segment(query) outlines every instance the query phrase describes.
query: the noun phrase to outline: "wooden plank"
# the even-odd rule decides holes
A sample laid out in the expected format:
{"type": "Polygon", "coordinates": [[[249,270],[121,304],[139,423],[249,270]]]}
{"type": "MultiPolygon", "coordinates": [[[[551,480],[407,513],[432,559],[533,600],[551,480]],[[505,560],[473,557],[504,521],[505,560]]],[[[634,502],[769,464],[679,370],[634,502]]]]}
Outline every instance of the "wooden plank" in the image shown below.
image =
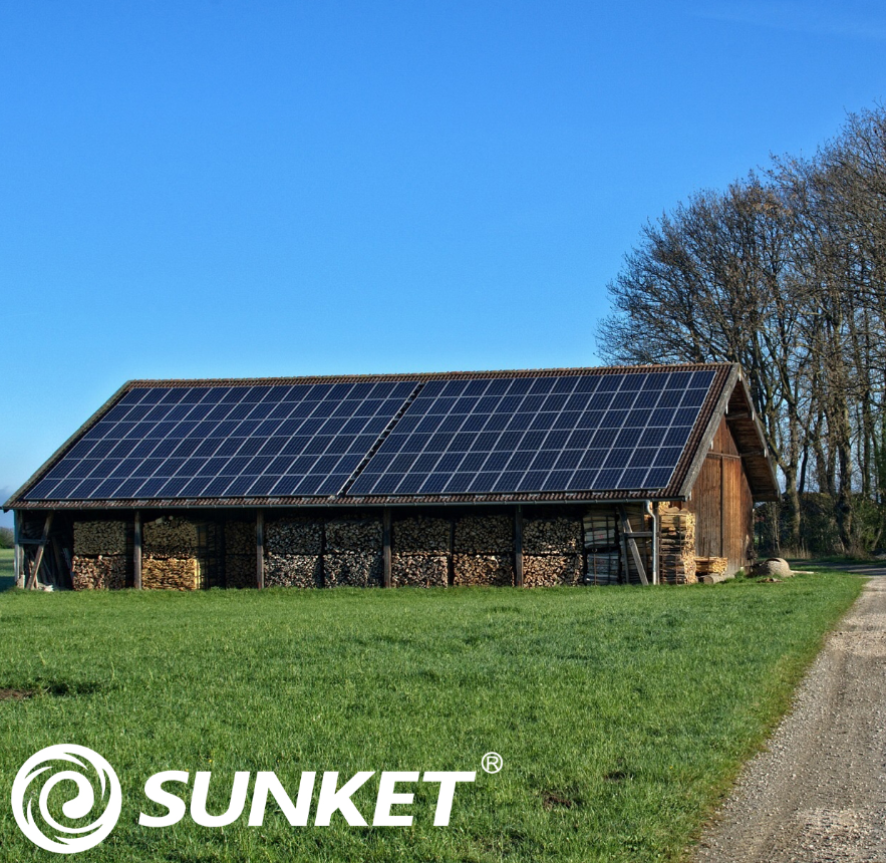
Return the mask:
{"type": "Polygon", "coordinates": [[[256,585],[258,589],[263,589],[265,585],[264,544],[264,512],[260,508],[256,513],[256,585]]]}
{"type": "Polygon", "coordinates": [[[22,549],[20,533],[21,533],[21,516],[18,510],[13,510],[14,524],[14,575],[16,587],[24,587],[23,549],[22,549]]]}
{"type": "Polygon", "coordinates": [[[50,510],[45,522],[43,532],[43,544],[39,546],[34,568],[28,580],[27,589],[33,589],[36,585],[39,571],[42,564],[46,546],[46,542],[50,531],[54,513],[50,510]]]}
{"type": "Polygon", "coordinates": [[[392,587],[392,567],[391,544],[391,512],[389,508],[383,508],[383,587],[388,588],[392,587]]]}
{"type": "Polygon", "coordinates": [[[133,568],[134,578],[133,587],[138,590],[143,589],[142,572],[142,521],[141,512],[137,510],[134,515],[133,554],[133,568]]]}
{"type": "MultiPolygon", "coordinates": [[[[649,584],[645,569],[640,555],[635,536],[634,535],[624,506],[619,504],[618,509],[624,540],[631,553],[636,568],[642,584],[647,585],[649,584]]],[[[627,569],[627,560],[626,562],[626,571],[627,569]]]]}
{"type": "Polygon", "coordinates": [[[515,509],[514,539],[515,557],[515,587],[523,587],[524,583],[523,537],[523,524],[522,507],[518,504],[515,509]]]}

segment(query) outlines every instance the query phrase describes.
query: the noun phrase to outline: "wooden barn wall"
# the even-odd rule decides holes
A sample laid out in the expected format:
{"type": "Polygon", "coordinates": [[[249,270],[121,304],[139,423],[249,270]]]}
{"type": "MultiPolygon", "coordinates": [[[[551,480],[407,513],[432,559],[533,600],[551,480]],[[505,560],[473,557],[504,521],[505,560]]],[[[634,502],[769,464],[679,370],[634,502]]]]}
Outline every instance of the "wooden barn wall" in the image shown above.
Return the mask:
{"type": "Polygon", "coordinates": [[[696,554],[701,557],[724,557],[728,559],[727,574],[733,574],[749,563],[753,552],[753,504],[751,492],[735,442],[724,417],[721,423],[692,492],[687,508],[696,515],[696,554]]]}

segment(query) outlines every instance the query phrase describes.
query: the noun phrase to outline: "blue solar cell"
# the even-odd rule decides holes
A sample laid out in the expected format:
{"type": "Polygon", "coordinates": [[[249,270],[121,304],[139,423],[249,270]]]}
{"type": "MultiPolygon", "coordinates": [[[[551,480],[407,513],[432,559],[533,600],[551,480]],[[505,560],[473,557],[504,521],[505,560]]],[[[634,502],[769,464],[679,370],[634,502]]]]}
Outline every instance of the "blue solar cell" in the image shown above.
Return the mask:
{"type": "Polygon", "coordinates": [[[572,476],[568,482],[566,488],[571,491],[584,490],[592,490],[599,471],[587,469],[578,469],[572,476]]]}
{"type": "Polygon", "coordinates": [[[646,467],[639,469],[626,469],[619,480],[618,488],[631,489],[635,489],[644,488],[643,483],[648,471],[646,467]]]}
{"type": "Polygon", "coordinates": [[[672,469],[662,468],[653,468],[647,474],[643,483],[643,488],[656,489],[666,487],[673,472],[672,469]]]}
{"type": "Polygon", "coordinates": [[[593,486],[593,490],[610,490],[619,488],[618,481],[622,472],[621,468],[617,469],[604,469],[599,472],[593,486]]]}
{"type": "Polygon", "coordinates": [[[573,473],[573,470],[554,470],[549,473],[542,487],[542,491],[558,491],[566,488],[573,473]]]}
{"type": "Polygon", "coordinates": [[[609,449],[589,449],[583,454],[578,467],[585,469],[597,469],[602,468],[605,461],[609,453],[609,449]]]}
{"type": "Polygon", "coordinates": [[[554,470],[573,470],[578,467],[580,461],[582,456],[581,452],[577,450],[564,450],[559,455],[554,465],[554,470]]]}
{"type": "Polygon", "coordinates": [[[522,478],[518,484],[516,491],[532,492],[530,491],[541,491],[549,471],[541,470],[529,470],[522,478]]]}
{"type": "Polygon", "coordinates": [[[457,472],[451,476],[450,480],[444,490],[448,494],[454,494],[467,493],[474,478],[475,474],[472,472],[457,472]]]}

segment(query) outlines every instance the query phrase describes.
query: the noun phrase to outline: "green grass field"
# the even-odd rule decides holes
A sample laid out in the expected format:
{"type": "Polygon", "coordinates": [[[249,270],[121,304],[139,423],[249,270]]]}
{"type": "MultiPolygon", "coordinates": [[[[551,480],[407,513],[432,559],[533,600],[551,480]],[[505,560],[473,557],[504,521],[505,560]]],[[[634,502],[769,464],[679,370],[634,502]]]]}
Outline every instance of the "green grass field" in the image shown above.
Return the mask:
{"type": "MultiPolygon", "coordinates": [[[[427,591],[210,591],[187,595],[146,592],[29,594],[12,590],[0,596],[1,688],[34,692],[30,698],[0,700],[0,799],[9,801],[12,779],[25,760],[43,746],[65,742],[89,746],[111,761],[125,791],[122,817],[109,839],[82,857],[91,861],[520,861],[676,861],[741,765],[788,706],[790,693],[829,629],[859,593],[863,582],[849,575],[823,573],[773,584],[738,581],[712,587],[519,590],[454,589],[427,591]],[[459,786],[449,828],[431,826],[437,786],[417,783],[415,804],[394,812],[416,816],[412,828],[350,827],[337,814],[329,827],[292,827],[271,805],[263,827],[246,827],[247,815],[225,829],[198,827],[187,818],[169,829],[138,827],[138,812],[162,813],[143,798],[144,780],[160,770],[213,771],[209,811],[225,811],[235,771],[273,770],[294,799],[301,770],[339,770],[341,782],[359,770],[477,770],[475,784],[459,786]],[[480,770],[481,756],[491,749],[503,755],[504,768],[495,776],[480,770]]],[[[16,828],[8,803],[0,807],[0,861],[58,859],[33,847],[16,828]]],[[[352,798],[371,823],[378,775],[352,798]]]]}

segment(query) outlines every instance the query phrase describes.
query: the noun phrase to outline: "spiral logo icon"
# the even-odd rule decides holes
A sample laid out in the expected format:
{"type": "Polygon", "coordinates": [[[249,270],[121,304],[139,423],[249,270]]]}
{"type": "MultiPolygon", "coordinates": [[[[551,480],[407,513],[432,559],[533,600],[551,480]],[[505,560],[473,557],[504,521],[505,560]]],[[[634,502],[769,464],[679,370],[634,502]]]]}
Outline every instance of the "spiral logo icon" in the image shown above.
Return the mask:
{"type": "Polygon", "coordinates": [[[118,821],[122,805],[122,793],[117,774],[106,760],[91,749],[74,744],[60,744],[44,748],[28,759],[18,772],[13,783],[11,800],[14,816],[20,829],[35,845],[52,852],[66,854],[78,853],[96,846],[108,836],[118,821]],[[59,794],[71,791],[70,782],[74,785],[76,793],[60,806],[62,815],[78,826],[68,826],[58,823],[49,811],[50,795],[57,786],[61,786],[53,802],[57,804],[59,794]],[[98,806],[102,811],[93,818],[93,810],[98,806]],[[68,765],[75,765],[76,769],[63,769],[68,765]],[[39,821],[34,814],[35,802],[39,821]],[[87,819],[89,823],[79,824],[87,819]]]}

